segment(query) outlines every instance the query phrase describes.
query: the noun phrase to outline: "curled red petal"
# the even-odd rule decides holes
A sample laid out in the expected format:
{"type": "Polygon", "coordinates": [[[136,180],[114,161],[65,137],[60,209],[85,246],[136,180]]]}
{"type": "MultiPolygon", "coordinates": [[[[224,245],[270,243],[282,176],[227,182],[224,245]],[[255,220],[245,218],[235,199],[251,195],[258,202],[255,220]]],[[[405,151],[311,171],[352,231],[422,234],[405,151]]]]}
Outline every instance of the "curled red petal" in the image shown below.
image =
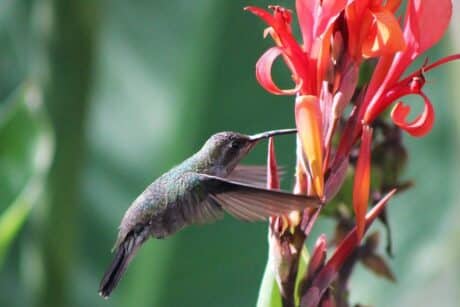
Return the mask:
{"type": "Polygon", "coordinates": [[[288,90],[284,90],[279,88],[274,82],[272,78],[272,67],[273,63],[283,52],[281,48],[277,47],[272,47],[265,52],[259,59],[256,64],[256,76],[257,80],[262,87],[269,92],[276,95],[294,95],[300,90],[301,86],[301,82],[299,82],[295,88],[288,90]]]}
{"type": "Polygon", "coordinates": [[[356,168],[353,190],[353,204],[356,220],[358,241],[360,241],[364,233],[366,223],[365,218],[368,206],[370,187],[370,171],[371,167],[370,163],[372,138],[372,129],[368,126],[364,126],[362,132],[362,137],[358,160],[356,168]]]}
{"type": "Polygon", "coordinates": [[[428,97],[422,92],[418,94],[423,98],[424,104],[424,108],[421,114],[416,117],[412,122],[407,122],[407,118],[410,113],[411,109],[409,105],[406,105],[399,101],[394,107],[391,113],[391,117],[394,123],[402,129],[411,135],[415,137],[421,137],[427,134],[432,129],[434,122],[435,116],[433,107],[428,97]]]}

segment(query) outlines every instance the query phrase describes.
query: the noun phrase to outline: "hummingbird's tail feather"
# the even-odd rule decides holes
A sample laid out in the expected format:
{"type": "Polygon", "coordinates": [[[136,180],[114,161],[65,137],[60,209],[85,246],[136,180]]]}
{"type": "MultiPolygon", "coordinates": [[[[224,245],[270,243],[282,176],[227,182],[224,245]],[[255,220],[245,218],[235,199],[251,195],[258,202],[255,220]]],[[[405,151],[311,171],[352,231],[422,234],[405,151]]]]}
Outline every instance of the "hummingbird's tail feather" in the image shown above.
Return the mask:
{"type": "Polygon", "coordinates": [[[133,233],[129,233],[120,245],[116,249],[116,253],[114,258],[112,262],[104,275],[100,284],[99,291],[101,297],[108,298],[119,282],[131,260],[140,246],[145,240],[145,239],[133,233]]]}

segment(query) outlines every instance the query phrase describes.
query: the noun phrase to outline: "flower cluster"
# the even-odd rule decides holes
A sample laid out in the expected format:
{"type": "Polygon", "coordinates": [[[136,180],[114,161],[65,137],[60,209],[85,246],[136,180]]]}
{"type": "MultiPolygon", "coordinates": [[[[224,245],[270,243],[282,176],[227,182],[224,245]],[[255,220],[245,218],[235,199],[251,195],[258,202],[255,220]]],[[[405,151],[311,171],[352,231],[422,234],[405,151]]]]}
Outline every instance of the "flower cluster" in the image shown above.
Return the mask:
{"type": "Polygon", "coordinates": [[[370,150],[372,135],[371,123],[399,98],[409,95],[421,96],[424,106],[422,112],[412,121],[407,121],[411,108],[401,102],[395,103],[390,114],[394,124],[413,136],[422,137],[431,130],[434,120],[434,109],[429,99],[422,90],[425,84],[425,73],[438,65],[460,58],[460,55],[454,55],[430,64],[426,63],[418,70],[403,78],[403,74],[416,58],[439,41],[447,29],[452,11],[451,0],[408,0],[403,26],[399,21],[399,17],[395,15],[401,4],[401,0],[330,0],[326,1],[296,0],[296,10],[303,43],[298,42],[292,32],[292,11],[279,6],[269,6],[272,12],[256,7],[245,8],[261,18],[268,26],[264,32],[264,36],[270,35],[276,46],[269,48],[256,63],[256,77],[261,86],[269,92],[278,95],[295,95],[295,117],[302,149],[301,162],[307,179],[301,189],[329,201],[341,180],[336,180],[328,186],[325,178],[336,172],[349,157],[352,148],[361,138],[361,145],[356,170],[354,190],[354,204],[358,227],[358,236],[362,235],[369,196],[370,174],[370,150]],[[280,55],[292,74],[295,85],[292,89],[280,89],[273,81],[271,72],[272,64],[280,55]],[[377,62],[369,82],[364,86],[358,87],[359,69],[371,59],[377,62]],[[333,148],[333,139],[336,135],[339,139],[337,148],[333,148]],[[346,114],[346,107],[352,103],[353,108],[350,114],[346,114]],[[345,120],[345,128],[339,129],[341,119],[345,120]]]}
{"type": "Polygon", "coordinates": [[[335,273],[359,244],[368,226],[382,211],[395,189],[387,189],[387,194],[380,197],[377,205],[368,212],[368,204],[370,200],[371,158],[375,122],[386,110],[391,108],[390,116],[394,126],[416,137],[424,136],[432,129],[435,117],[432,103],[424,92],[425,73],[440,65],[460,58],[460,54],[453,55],[431,63],[426,62],[416,71],[404,75],[408,67],[422,54],[438,42],[446,31],[452,14],[452,0],[408,0],[405,6],[401,5],[402,0],[295,0],[295,9],[301,36],[301,43],[296,38],[292,31],[293,15],[291,10],[278,6],[269,6],[269,10],[250,6],[246,10],[261,18],[268,26],[264,32],[264,37],[271,37],[275,45],[267,50],[256,63],[256,78],[260,85],[269,92],[276,95],[295,95],[295,119],[298,132],[298,154],[296,192],[317,195],[327,204],[342,186],[354,148],[358,147],[352,195],[356,226],[342,241],[331,258],[326,264],[324,257],[315,255],[325,253],[325,239],[320,240],[313,255],[317,268],[309,269],[307,306],[316,306],[324,295],[335,273]],[[272,65],[280,56],[290,71],[294,85],[289,89],[282,89],[276,85],[272,77],[272,65]],[[412,108],[398,100],[409,95],[420,96],[424,109],[412,120],[408,120],[412,108]],[[363,85],[359,80],[364,69],[371,67],[372,72],[363,85]]]}

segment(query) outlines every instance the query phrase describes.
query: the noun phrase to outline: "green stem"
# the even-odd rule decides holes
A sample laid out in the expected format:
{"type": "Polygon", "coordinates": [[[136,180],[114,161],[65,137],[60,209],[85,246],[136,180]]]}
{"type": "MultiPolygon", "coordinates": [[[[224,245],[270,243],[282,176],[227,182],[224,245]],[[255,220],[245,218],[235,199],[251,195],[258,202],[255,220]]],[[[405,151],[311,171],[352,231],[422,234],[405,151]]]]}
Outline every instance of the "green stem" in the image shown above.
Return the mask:
{"type": "Polygon", "coordinates": [[[84,153],[84,124],[86,112],[88,105],[93,63],[94,43],[97,26],[97,9],[98,1],[67,1],[53,0],[54,26],[49,53],[50,62],[50,82],[47,88],[45,101],[48,107],[56,135],[56,152],[54,164],[51,170],[49,184],[49,192],[50,200],[44,234],[43,253],[45,261],[45,278],[41,300],[41,306],[70,306],[68,285],[73,285],[70,281],[77,252],[75,246],[78,236],[77,209],[82,206],[79,198],[80,186],[80,178],[84,153]]]}

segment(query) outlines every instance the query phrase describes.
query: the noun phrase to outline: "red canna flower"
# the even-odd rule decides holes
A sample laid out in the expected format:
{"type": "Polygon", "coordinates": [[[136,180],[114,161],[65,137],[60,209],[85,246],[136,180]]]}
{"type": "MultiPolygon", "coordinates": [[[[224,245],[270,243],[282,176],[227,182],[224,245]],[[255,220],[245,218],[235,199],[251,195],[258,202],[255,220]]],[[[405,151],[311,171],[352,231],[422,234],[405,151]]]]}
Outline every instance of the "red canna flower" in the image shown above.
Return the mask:
{"type": "MultiPolygon", "coordinates": [[[[403,76],[408,67],[422,54],[440,40],[447,29],[452,13],[452,0],[407,0],[404,16],[398,16],[402,0],[295,0],[295,10],[302,40],[297,40],[292,30],[293,12],[280,6],[269,6],[271,12],[257,7],[244,8],[262,19],[268,25],[263,36],[270,36],[275,43],[257,60],[255,72],[258,83],[267,91],[276,95],[295,95],[294,113],[298,136],[295,193],[317,194],[326,204],[317,210],[306,210],[302,215],[296,214],[303,236],[307,237],[319,213],[337,193],[350,172],[351,154],[359,146],[357,161],[354,168],[353,205],[357,226],[341,243],[330,260],[324,265],[324,259],[317,255],[322,268],[307,279],[313,284],[304,296],[307,306],[314,306],[332,304],[334,299],[321,299],[336,274],[347,258],[358,246],[366,230],[395,192],[394,189],[367,214],[370,198],[371,150],[375,141],[372,127],[383,112],[393,105],[390,115],[393,124],[412,136],[419,137],[426,135],[433,127],[435,117],[433,104],[424,92],[426,73],[443,64],[460,59],[460,54],[452,55],[430,64],[426,62],[415,72],[403,76]],[[294,85],[289,89],[281,89],[274,82],[272,76],[272,65],[280,56],[290,71],[294,85]],[[424,110],[412,121],[407,120],[412,108],[398,100],[409,95],[417,95],[422,99],[424,110]],[[372,58],[376,63],[368,83],[358,89],[358,81],[362,64],[372,58]],[[345,111],[351,105],[351,112],[345,111]]],[[[277,185],[276,180],[269,176],[272,185],[277,185]]],[[[393,182],[381,191],[384,195],[393,182]]],[[[325,244],[319,250],[325,251],[325,244]]]]}
{"type": "Polygon", "coordinates": [[[422,5],[422,0],[410,0],[408,6],[404,28],[404,37],[407,46],[405,50],[387,57],[383,57],[379,62],[371,79],[363,104],[363,120],[368,123],[375,119],[382,111],[398,98],[411,94],[420,95],[424,101],[424,110],[420,118],[412,123],[408,123],[399,120],[404,119],[410,109],[409,107],[402,108],[401,104],[396,105],[395,114],[398,119],[397,124],[403,129],[409,128],[413,135],[423,135],[429,132],[434,120],[433,109],[429,100],[421,91],[424,84],[423,68],[412,78],[397,82],[409,65],[421,54],[438,42],[444,34],[450,21],[452,13],[452,4],[450,0],[424,0],[422,5]]]}
{"type": "MultiPolygon", "coordinates": [[[[298,188],[324,197],[324,179],[326,173],[334,173],[348,157],[351,149],[363,131],[363,125],[369,125],[390,105],[406,95],[419,95],[423,100],[424,110],[415,120],[407,122],[411,107],[400,102],[396,103],[391,113],[391,118],[395,124],[413,136],[423,136],[431,130],[434,120],[434,110],[429,98],[422,92],[425,81],[424,73],[438,65],[460,58],[459,54],[425,66],[405,79],[400,78],[408,66],[421,54],[440,40],[447,28],[452,12],[451,0],[409,0],[403,28],[396,14],[402,0],[339,0],[333,1],[297,0],[295,6],[303,43],[297,41],[292,30],[292,11],[279,6],[270,6],[272,13],[257,7],[245,8],[262,19],[269,26],[264,33],[271,36],[276,46],[268,49],[256,63],[256,77],[261,86],[271,93],[279,95],[297,95],[295,107],[295,117],[302,149],[301,159],[309,188],[298,188]],[[332,149],[332,138],[338,130],[338,123],[356,91],[360,63],[370,57],[377,58],[378,62],[368,85],[356,101],[357,106],[346,121],[337,150],[332,149]],[[272,63],[281,55],[291,72],[295,86],[289,90],[280,89],[273,81],[271,74],[272,63]],[[335,163],[329,162],[332,157],[335,163]]],[[[362,217],[365,212],[362,197],[357,197],[355,203],[356,214],[362,217]]],[[[355,187],[355,195],[363,195],[361,190],[355,187]]]]}
{"type": "Polygon", "coordinates": [[[405,105],[400,102],[396,103],[391,113],[391,118],[395,124],[413,136],[424,136],[430,131],[434,123],[434,109],[429,99],[422,90],[426,80],[424,74],[433,68],[451,61],[460,59],[460,55],[458,54],[447,57],[429,65],[425,63],[423,67],[406,77],[401,79],[404,72],[417,57],[439,41],[447,29],[452,13],[452,5],[450,0],[408,0],[407,11],[404,24],[403,34],[406,46],[404,50],[391,54],[381,56],[369,82],[364,97],[360,102],[358,107],[347,122],[336,155],[334,165],[338,166],[341,160],[346,158],[350,150],[362,131],[362,124],[370,124],[395,101],[407,95],[417,95],[421,97],[424,104],[423,112],[412,121],[408,123],[407,118],[411,110],[410,106],[405,105]]]}

